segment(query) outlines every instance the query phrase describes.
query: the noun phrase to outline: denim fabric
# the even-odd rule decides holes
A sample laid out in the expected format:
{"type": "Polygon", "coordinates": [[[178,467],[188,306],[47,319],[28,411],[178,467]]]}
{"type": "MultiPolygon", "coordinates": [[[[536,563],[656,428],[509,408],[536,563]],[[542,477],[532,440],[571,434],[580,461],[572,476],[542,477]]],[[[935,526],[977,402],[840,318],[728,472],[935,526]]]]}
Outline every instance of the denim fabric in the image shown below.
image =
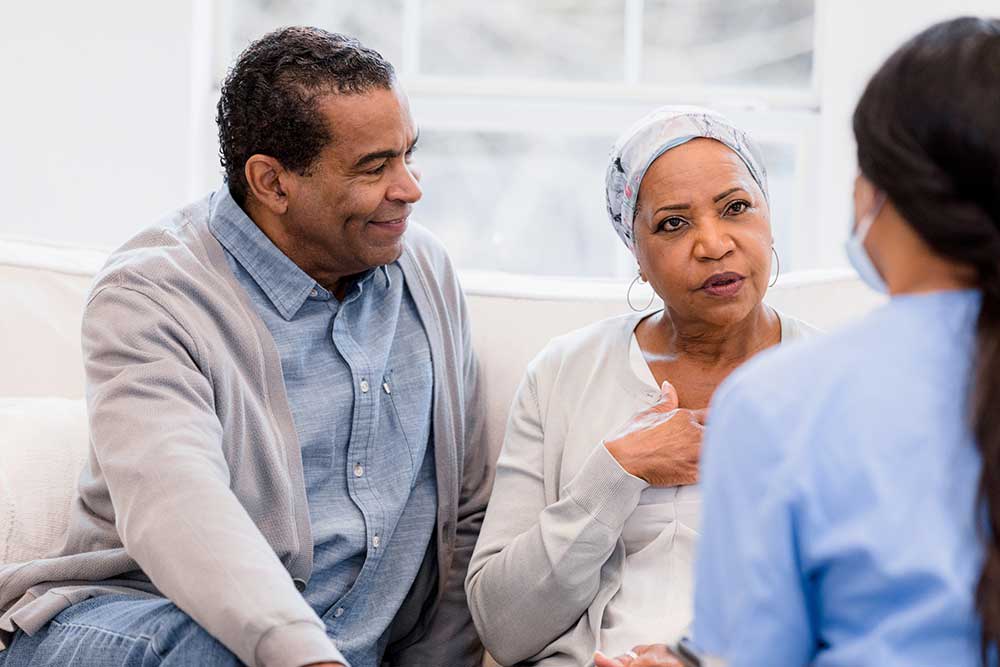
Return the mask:
{"type": "Polygon", "coordinates": [[[388,628],[415,578],[433,533],[437,508],[433,450],[429,445],[433,378],[428,340],[399,266],[395,263],[360,275],[340,300],[310,277],[279,250],[223,189],[208,226],[227,252],[228,263],[272,335],[281,361],[282,373],[301,449],[314,544],[314,572],[303,593],[352,667],[376,667],[387,644],[388,628]]]}
{"type": "Polygon", "coordinates": [[[232,653],[171,602],[162,598],[138,598],[132,595],[104,595],[70,606],[32,637],[19,631],[10,649],[0,652],[0,667],[187,667],[193,665],[204,667],[237,667],[241,663],[232,653]]]}

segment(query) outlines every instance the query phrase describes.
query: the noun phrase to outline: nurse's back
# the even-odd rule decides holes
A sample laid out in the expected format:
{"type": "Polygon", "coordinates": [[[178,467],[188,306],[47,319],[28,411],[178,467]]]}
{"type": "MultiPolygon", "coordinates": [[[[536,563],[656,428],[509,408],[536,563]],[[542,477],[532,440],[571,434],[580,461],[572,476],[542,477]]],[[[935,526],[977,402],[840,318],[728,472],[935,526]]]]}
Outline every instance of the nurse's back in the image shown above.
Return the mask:
{"type": "MultiPolygon", "coordinates": [[[[803,473],[809,480],[802,508],[801,562],[815,610],[816,635],[828,648],[819,652],[817,665],[974,665],[979,651],[980,625],[975,611],[974,594],[982,563],[982,549],[975,518],[981,463],[968,418],[969,362],[975,348],[975,326],[981,297],[977,292],[955,291],[898,297],[862,324],[829,341],[824,365],[836,370],[815,388],[829,400],[827,411],[821,405],[809,430],[814,437],[790,443],[804,460],[803,473]]],[[[803,376],[793,383],[809,394],[816,381],[803,376]]]]}
{"type": "Polygon", "coordinates": [[[951,291],[897,298],[860,323],[838,333],[753,362],[725,390],[706,440],[705,483],[710,487],[699,564],[696,627],[698,641],[721,653],[719,644],[740,648],[737,665],[866,665],[974,665],[980,638],[973,597],[983,554],[973,520],[981,461],[966,418],[970,358],[980,297],[976,291],[951,291]]]}
{"type": "Polygon", "coordinates": [[[897,51],[870,82],[854,116],[860,168],[855,200],[859,220],[847,252],[866,283],[892,293],[890,302],[861,321],[829,337],[758,358],[724,384],[711,408],[703,462],[704,516],[696,579],[695,639],[707,652],[727,658],[731,667],[825,665],[978,665],[1000,637],[1000,543],[995,536],[1000,512],[1000,112],[1000,21],[964,19],[933,26],[897,51]]]}

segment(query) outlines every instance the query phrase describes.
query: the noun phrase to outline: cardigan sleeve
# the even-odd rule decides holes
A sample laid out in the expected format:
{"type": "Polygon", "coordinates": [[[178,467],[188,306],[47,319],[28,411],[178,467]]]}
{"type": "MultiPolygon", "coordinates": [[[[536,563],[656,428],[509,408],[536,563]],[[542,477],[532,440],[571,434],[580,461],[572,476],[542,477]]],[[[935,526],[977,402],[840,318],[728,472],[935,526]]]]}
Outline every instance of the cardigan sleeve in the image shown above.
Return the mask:
{"type": "Polygon", "coordinates": [[[498,464],[494,488],[480,537],[469,567],[466,589],[473,618],[488,651],[502,664],[513,664],[532,657],[574,625],[585,612],[599,590],[601,569],[615,548],[625,521],[638,504],[640,492],[649,485],[625,471],[602,444],[596,447],[573,480],[567,484],[559,501],[547,506],[543,475],[545,443],[544,420],[538,398],[538,374],[546,372],[537,359],[531,366],[517,391],[498,464]]]}
{"type": "Polygon", "coordinates": [[[295,588],[290,575],[231,489],[230,472],[222,450],[222,426],[215,412],[215,396],[197,342],[179,320],[150,297],[127,287],[107,287],[95,293],[84,314],[83,331],[92,445],[114,508],[114,522],[124,548],[159,590],[246,664],[262,667],[292,667],[324,661],[347,663],[325,632],[325,626],[295,588]]]}

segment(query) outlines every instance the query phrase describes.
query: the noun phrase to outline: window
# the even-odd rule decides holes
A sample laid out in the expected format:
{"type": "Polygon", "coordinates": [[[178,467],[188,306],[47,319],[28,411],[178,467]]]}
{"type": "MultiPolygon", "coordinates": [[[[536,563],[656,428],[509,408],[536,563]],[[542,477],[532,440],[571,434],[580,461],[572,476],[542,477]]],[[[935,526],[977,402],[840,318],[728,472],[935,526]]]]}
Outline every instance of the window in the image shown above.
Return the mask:
{"type": "MultiPolygon", "coordinates": [[[[618,132],[646,112],[664,103],[702,104],[716,108],[753,133],[764,148],[772,195],[772,221],[783,270],[811,268],[818,262],[815,236],[801,220],[806,214],[806,194],[817,185],[816,161],[819,108],[814,51],[816,0],[536,0],[469,2],[465,0],[367,0],[363,3],[327,0],[218,0],[215,86],[233,58],[251,40],[280,25],[310,24],[356,36],[395,63],[421,131],[421,148],[415,157],[423,172],[424,197],[414,216],[444,240],[459,268],[535,275],[617,279],[634,275],[634,263],[606,220],[602,181],[609,149],[618,132]]],[[[218,166],[207,169],[217,182],[218,166]]]]}

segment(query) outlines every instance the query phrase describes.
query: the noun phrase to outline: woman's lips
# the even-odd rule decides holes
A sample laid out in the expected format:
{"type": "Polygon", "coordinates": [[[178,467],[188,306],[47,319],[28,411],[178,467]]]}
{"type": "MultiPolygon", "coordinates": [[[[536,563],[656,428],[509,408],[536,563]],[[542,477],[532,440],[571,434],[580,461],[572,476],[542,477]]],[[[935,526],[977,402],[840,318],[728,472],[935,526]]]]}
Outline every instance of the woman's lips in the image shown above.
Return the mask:
{"type": "Polygon", "coordinates": [[[739,293],[746,279],[742,275],[732,272],[726,273],[718,274],[711,277],[703,283],[701,290],[710,295],[716,297],[732,297],[739,293]]]}
{"type": "Polygon", "coordinates": [[[745,280],[742,278],[729,283],[703,288],[703,291],[712,296],[721,297],[731,297],[736,295],[741,289],[745,280]]]}

